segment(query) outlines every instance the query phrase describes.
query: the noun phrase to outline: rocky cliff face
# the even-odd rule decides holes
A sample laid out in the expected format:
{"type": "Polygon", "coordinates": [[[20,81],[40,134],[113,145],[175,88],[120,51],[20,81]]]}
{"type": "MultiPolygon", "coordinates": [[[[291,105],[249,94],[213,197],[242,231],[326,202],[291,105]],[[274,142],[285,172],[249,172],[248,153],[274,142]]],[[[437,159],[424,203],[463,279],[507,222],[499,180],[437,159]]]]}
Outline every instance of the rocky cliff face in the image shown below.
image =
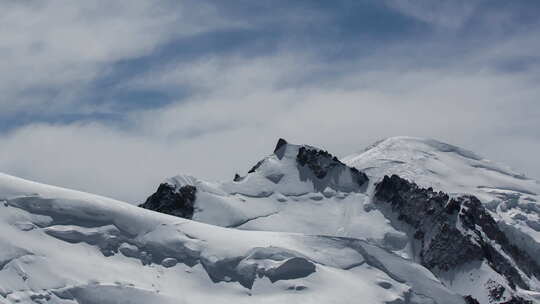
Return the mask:
{"type": "MultiPolygon", "coordinates": [[[[349,167],[340,161],[334,156],[324,150],[312,149],[305,147],[300,147],[296,158],[298,165],[301,169],[307,168],[312,175],[318,180],[322,180],[330,176],[335,176],[339,175],[341,171],[349,170],[354,184],[355,183],[360,187],[368,182],[368,179],[367,175],[354,168],[349,167]]],[[[335,185],[336,188],[339,188],[339,185],[335,185]]]]}
{"type": "Polygon", "coordinates": [[[158,187],[157,191],[148,198],[145,203],[139,205],[139,207],[167,214],[178,216],[183,218],[192,219],[194,212],[194,201],[195,203],[197,188],[191,185],[187,185],[177,188],[174,186],[167,183],[163,183],[158,187]]]}
{"type": "MultiPolygon", "coordinates": [[[[443,192],[436,192],[431,188],[422,188],[396,175],[384,177],[382,181],[376,185],[374,196],[378,204],[390,206],[381,206],[383,210],[387,207],[389,217],[409,228],[410,233],[417,241],[417,258],[420,263],[437,274],[448,272],[464,265],[479,262],[484,262],[496,272],[506,279],[508,286],[513,290],[517,288],[530,289],[529,282],[540,278],[540,267],[529,255],[512,244],[477,198],[473,196],[461,196],[452,198],[443,192]]],[[[504,296],[506,288],[497,282],[491,281],[487,285],[492,303],[533,303],[512,295],[504,296]]]]}

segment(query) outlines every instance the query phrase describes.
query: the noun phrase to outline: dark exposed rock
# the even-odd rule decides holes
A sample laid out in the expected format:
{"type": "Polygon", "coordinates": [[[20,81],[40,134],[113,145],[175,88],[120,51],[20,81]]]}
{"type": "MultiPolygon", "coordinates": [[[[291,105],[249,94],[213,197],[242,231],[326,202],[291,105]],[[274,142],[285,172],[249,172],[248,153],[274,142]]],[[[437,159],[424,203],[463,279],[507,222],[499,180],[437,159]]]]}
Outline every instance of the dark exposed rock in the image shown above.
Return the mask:
{"type": "Polygon", "coordinates": [[[340,165],[345,165],[326,151],[313,149],[309,149],[305,147],[300,147],[297,155],[297,159],[298,163],[302,166],[308,166],[312,171],[317,178],[324,178],[329,170],[340,165]]]}
{"type": "Polygon", "coordinates": [[[396,175],[384,177],[382,181],[376,185],[375,194],[376,201],[389,203],[394,216],[400,221],[409,225],[414,233],[414,238],[420,241],[420,249],[418,254],[421,264],[434,271],[447,271],[453,268],[470,262],[486,260],[493,269],[507,279],[511,287],[528,288],[526,281],[520,274],[519,270],[523,271],[528,277],[535,276],[540,279],[540,268],[529,255],[511,243],[478,199],[473,196],[463,196],[451,199],[447,194],[423,188],[396,175]],[[503,252],[510,256],[520,269],[515,267],[510,260],[494,247],[494,243],[500,246],[503,252]]]}
{"type": "MultiPolygon", "coordinates": [[[[464,201],[460,216],[461,221],[463,225],[477,234],[478,238],[482,238],[481,233],[482,232],[491,240],[500,245],[504,252],[512,257],[514,261],[525,274],[529,276],[535,276],[540,279],[540,267],[526,252],[521,250],[516,246],[510,242],[506,235],[502,232],[496,222],[489,214],[480,201],[475,196],[468,196],[468,199],[464,201]],[[481,227],[481,232],[476,228],[477,226],[481,227]]],[[[515,279],[521,278],[517,269],[508,262],[504,256],[486,241],[482,243],[485,255],[489,258],[490,263],[494,263],[498,272],[504,275],[508,278],[511,277],[515,279]]],[[[523,288],[523,283],[520,284],[520,280],[514,281],[510,280],[510,284],[514,283],[523,288]]]]}
{"type": "MultiPolygon", "coordinates": [[[[349,170],[352,177],[357,186],[363,186],[368,180],[367,175],[353,167],[349,167],[337,159],[337,158],[326,151],[315,149],[311,149],[304,146],[300,147],[296,158],[299,168],[307,168],[315,178],[321,180],[327,178],[333,178],[339,175],[342,170],[349,170]]],[[[339,188],[339,185],[335,185],[335,188],[339,188]]]]}
{"type": "MultiPolygon", "coordinates": [[[[488,293],[489,299],[489,303],[510,304],[533,304],[533,302],[516,295],[511,296],[509,300],[505,300],[504,294],[506,289],[501,285],[495,281],[489,280],[487,283],[488,293]]],[[[475,299],[471,296],[465,296],[465,300],[467,304],[480,304],[480,302],[475,299]]]]}
{"type": "Polygon", "coordinates": [[[243,178],[242,176],[241,176],[237,173],[236,173],[233,179],[233,181],[238,182],[244,179],[243,178]]]}
{"type": "Polygon", "coordinates": [[[288,144],[288,142],[282,138],[281,137],[278,141],[274,150],[274,154],[280,159],[283,157],[284,149],[282,149],[284,146],[288,144]]]}
{"type": "Polygon", "coordinates": [[[445,205],[445,210],[447,214],[454,214],[455,212],[459,212],[461,208],[460,203],[458,200],[454,199],[450,199],[446,206],[445,205]]]}
{"type": "Polygon", "coordinates": [[[501,300],[503,296],[506,289],[505,287],[496,282],[492,280],[488,280],[487,285],[488,292],[490,300],[490,301],[495,302],[501,300]]]}
{"type": "Polygon", "coordinates": [[[248,173],[252,173],[254,172],[263,164],[264,160],[262,160],[258,162],[248,171],[248,173]]]}
{"type": "Polygon", "coordinates": [[[480,304],[479,301],[474,298],[470,295],[468,295],[464,297],[466,304],[480,304]]]}
{"type": "Polygon", "coordinates": [[[178,189],[167,183],[163,183],[158,187],[157,191],[148,198],[145,203],[141,204],[139,207],[159,212],[177,216],[189,219],[193,218],[194,208],[194,204],[196,197],[196,187],[191,185],[186,185],[179,188],[178,189]]]}
{"type": "Polygon", "coordinates": [[[418,240],[422,240],[424,238],[425,234],[422,230],[417,230],[414,235],[414,238],[418,240]]]}
{"type": "Polygon", "coordinates": [[[502,304],[533,304],[533,302],[529,300],[527,300],[523,298],[518,296],[515,296],[510,299],[511,300],[504,302],[499,303],[502,304]]]}

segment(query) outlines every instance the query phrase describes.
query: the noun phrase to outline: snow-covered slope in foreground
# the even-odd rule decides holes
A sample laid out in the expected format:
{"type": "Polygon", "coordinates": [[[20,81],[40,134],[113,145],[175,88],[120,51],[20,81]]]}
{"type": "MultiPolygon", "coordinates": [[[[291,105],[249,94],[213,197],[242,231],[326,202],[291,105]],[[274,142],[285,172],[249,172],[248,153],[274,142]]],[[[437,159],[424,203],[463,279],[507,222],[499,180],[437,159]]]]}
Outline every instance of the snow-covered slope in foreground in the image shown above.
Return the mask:
{"type": "Polygon", "coordinates": [[[256,231],[244,231],[214,226],[150,211],[107,198],[35,183],[0,174],[0,303],[78,303],[82,304],[133,303],[356,303],[463,303],[462,298],[445,288],[427,269],[367,242],[356,239],[256,231]]]}

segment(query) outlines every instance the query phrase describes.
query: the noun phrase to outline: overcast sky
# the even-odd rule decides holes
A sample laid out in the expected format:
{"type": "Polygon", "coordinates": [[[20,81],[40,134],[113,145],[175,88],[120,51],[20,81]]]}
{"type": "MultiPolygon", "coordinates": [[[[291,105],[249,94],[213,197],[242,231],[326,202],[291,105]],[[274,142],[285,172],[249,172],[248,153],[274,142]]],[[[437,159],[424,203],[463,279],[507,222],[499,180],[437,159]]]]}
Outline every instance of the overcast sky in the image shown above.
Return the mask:
{"type": "Polygon", "coordinates": [[[473,150],[486,158],[505,163],[531,177],[540,177],[540,1],[434,1],[430,0],[368,1],[249,1],[105,0],[83,1],[62,0],[34,1],[0,1],[0,171],[38,181],[110,196],[135,203],[143,201],[165,177],[184,173],[212,180],[231,179],[235,172],[245,173],[257,160],[270,153],[278,138],[319,146],[341,157],[359,150],[379,139],[398,135],[431,137],[473,150]]]}

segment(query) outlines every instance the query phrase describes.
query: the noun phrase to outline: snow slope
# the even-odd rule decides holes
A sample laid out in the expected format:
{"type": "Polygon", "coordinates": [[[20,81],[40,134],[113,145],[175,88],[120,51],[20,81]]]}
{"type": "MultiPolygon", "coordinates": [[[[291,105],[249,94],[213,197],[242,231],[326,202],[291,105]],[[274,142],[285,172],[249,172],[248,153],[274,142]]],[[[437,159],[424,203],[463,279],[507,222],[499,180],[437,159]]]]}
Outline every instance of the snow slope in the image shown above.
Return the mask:
{"type": "Polygon", "coordinates": [[[240,230],[220,227],[158,213],[103,197],[40,184],[0,174],[0,303],[219,303],[357,303],[360,298],[365,303],[463,303],[463,299],[443,286],[427,269],[364,240],[300,234],[240,230]]]}

